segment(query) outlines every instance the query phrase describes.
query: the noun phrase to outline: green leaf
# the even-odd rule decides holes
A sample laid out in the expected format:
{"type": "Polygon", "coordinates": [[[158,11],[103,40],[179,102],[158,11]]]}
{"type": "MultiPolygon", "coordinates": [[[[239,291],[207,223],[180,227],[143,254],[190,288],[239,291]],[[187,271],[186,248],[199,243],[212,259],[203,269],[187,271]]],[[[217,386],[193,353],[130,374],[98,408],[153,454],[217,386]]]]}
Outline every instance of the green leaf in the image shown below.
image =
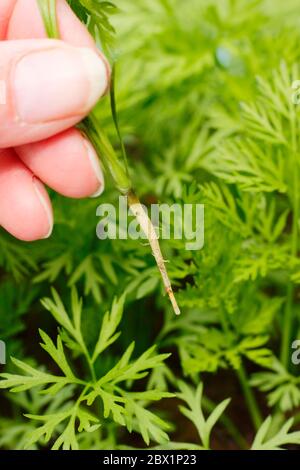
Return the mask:
{"type": "Polygon", "coordinates": [[[53,316],[58,323],[65,328],[73,337],[75,333],[74,328],[70,319],[65,309],[64,305],[59,296],[56,290],[53,288],[51,289],[53,300],[48,298],[44,298],[41,302],[45,309],[49,311],[53,316]]]}
{"type": "Polygon", "coordinates": [[[75,270],[69,280],[68,285],[72,288],[83,276],[85,285],[85,295],[89,295],[91,293],[97,303],[101,303],[100,302],[102,298],[100,288],[99,286],[104,283],[104,279],[99,275],[97,267],[95,265],[95,261],[92,255],[90,255],[83,260],[75,270]]]}
{"type": "Polygon", "coordinates": [[[67,361],[64,351],[61,338],[58,334],[57,340],[57,344],[56,348],[50,337],[46,333],[41,330],[39,330],[42,339],[43,339],[44,343],[41,343],[41,347],[47,352],[56,363],[62,371],[67,378],[71,381],[77,380],[76,379],[67,361]]]}
{"type": "Polygon", "coordinates": [[[37,443],[44,437],[44,442],[48,443],[58,426],[59,425],[71,416],[72,413],[72,409],[70,410],[59,413],[56,413],[52,415],[29,415],[31,414],[24,415],[29,419],[45,423],[33,431],[28,438],[27,445],[26,443],[26,448],[30,447],[32,444],[37,443]]]}
{"type": "Polygon", "coordinates": [[[125,294],[118,300],[114,299],[112,307],[110,312],[106,312],[103,319],[101,328],[98,340],[96,344],[92,358],[92,362],[95,362],[99,355],[113,343],[116,341],[120,334],[115,332],[121,320],[123,312],[125,299],[125,294]]]}
{"type": "Polygon", "coordinates": [[[272,363],[269,367],[269,371],[258,372],[252,375],[250,383],[261,391],[267,394],[268,405],[271,407],[278,406],[284,412],[298,408],[300,404],[300,378],[289,373],[277,359],[273,359],[272,363]]]}
{"type": "Polygon", "coordinates": [[[72,258],[70,252],[66,252],[61,255],[44,263],[42,271],[38,275],[34,277],[33,282],[37,283],[45,281],[49,281],[51,283],[55,281],[62,272],[68,275],[71,273],[72,267],[72,258]]]}
{"type": "Polygon", "coordinates": [[[41,386],[45,387],[47,385],[54,384],[43,391],[54,395],[67,384],[78,382],[74,379],[69,377],[61,377],[46,373],[36,369],[19,360],[12,358],[12,362],[27,375],[19,375],[7,373],[0,374],[0,378],[4,379],[0,381],[0,389],[10,389],[10,391],[16,393],[31,389],[31,388],[41,386]]]}
{"type": "Polygon", "coordinates": [[[147,296],[150,293],[156,288],[159,283],[159,279],[154,277],[152,277],[148,279],[139,286],[136,295],[136,299],[140,299],[147,296]]]}
{"type": "Polygon", "coordinates": [[[99,428],[99,422],[97,418],[85,409],[74,403],[73,407],[63,412],[58,412],[54,414],[38,415],[33,415],[27,414],[26,417],[32,420],[45,423],[41,426],[36,428],[28,437],[26,448],[30,447],[35,443],[39,443],[43,437],[46,444],[56,433],[63,422],[68,421],[64,429],[59,436],[54,442],[52,449],[57,450],[61,448],[64,450],[77,450],[79,449],[76,431],[76,421],[78,420],[79,424],[78,431],[80,433],[84,431],[89,432],[93,432],[99,428]]]}
{"type": "Polygon", "coordinates": [[[171,354],[155,354],[156,346],[150,348],[139,357],[130,363],[129,361],[134,348],[134,343],[132,343],[125,352],[118,363],[105,375],[97,382],[96,386],[103,386],[104,384],[109,382],[115,384],[127,381],[140,379],[144,377],[148,374],[150,369],[153,369],[162,365],[164,360],[168,358],[171,354]]]}
{"type": "Polygon", "coordinates": [[[293,444],[300,444],[300,431],[290,432],[290,430],[293,424],[293,418],[292,418],[285,422],[277,434],[271,437],[268,437],[268,433],[272,430],[272,417],[268,416],[261,426],[256,435],[252,445],[251,450],[282,450],[284,445],[293,444]]]}
{"type": "Polygon", "coordinates": [[[127,394],[126,407],[126,416],[125,414],[126,425],[130,433],[136,424],[136,426],[141,434],[146,444],[149,445],[151,439],[155,441],[155,442],[163,444],[169,440],[168,436],[165,431],[169,430],[170,426],[166,422],[156,415],[145,408],[137,402],[135,400],[129,399],[127,394]]]}
{"type": "Polygon", "coordinates": [[[188,407],[180,406],[180,410],[187,418],[193,422],[197,430],[202,443],[205,449],[209,449],[211,431],[221,416],[224,412],[230,401],[230,399],[226,399],[216,406],[216,407],[206,420],[204,416],[202,408],[203,384],[200,382],[196,389],[192,388],[184,382],[180,381],[179,386],[180,392],[177,396],[188,405],[188,407]]]}

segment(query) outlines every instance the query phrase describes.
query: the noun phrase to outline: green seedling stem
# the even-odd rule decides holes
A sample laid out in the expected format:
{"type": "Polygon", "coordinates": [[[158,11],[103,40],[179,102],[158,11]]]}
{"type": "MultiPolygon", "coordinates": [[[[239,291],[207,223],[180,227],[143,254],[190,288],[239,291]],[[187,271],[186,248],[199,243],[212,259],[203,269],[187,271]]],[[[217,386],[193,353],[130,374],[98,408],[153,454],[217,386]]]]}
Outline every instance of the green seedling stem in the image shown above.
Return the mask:
{"type": "MultiPolygon", "coordinates": [[[[101,157],[104,165],[111,175],[115,185],[121,194],[127,197],[128,205],[131,211],[135,216],[140,226],[148,240],[154,257],[161,275],[165,290],[169,297],[174,311],[177,316],[181,313],[176,300],[168,274],[155,229],[151,221],[143,207],[133,188],[128,169],[126,149],[122,138],[118,121],[115,94],[115,65],[113,65],[110,92],[110,96],[112,116],[121,147],[121,158],[119,158],[109,139],[101,129],[96,115],[93,111],[80,125],[80,128],[92,142],[96,150],[101,157]]],[[[56,12],[56,0],[38,0],[41,13],[47,34],[49,38],[58,39],[60,38],[56,12]]]]}

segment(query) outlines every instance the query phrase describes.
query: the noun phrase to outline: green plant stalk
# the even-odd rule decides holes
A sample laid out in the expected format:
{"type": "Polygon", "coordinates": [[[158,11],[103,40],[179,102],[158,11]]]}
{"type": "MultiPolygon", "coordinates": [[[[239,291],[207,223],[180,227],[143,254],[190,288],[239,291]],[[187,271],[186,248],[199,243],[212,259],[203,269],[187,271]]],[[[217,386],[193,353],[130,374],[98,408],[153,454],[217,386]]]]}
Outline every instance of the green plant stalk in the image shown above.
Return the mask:
{"type": "Polygon", "coordinates": [[[98,380],[97,379],[95,372],[94,365],[92,361],[89,352],[83,340],[81,343],[81,348],[85,358],[88,368],[90,373],[91,379],[94,383],[98,380]]]}
{"type": "Polygon", "coordinates": [[[118,120],[117,109],[115,91],[116,68],[115,63],[114,62],[112,68],[111,78],[110,97],[112,115],[116,130],[119,140],[121,148],[123,160],[125,164],[125,168],[126,170],[127,176],[129,175],[128,164],[128,162],[126,150],[123,139],[121,133],[119,124],[118,120]]]}
{"type": "MultiPolygon", "coordinates": [[[[127,160],[125,147],[122,139],[118,123],[115,98],[115,68],[113,67],[111,86],[111,104],[112,116],[121,145],[122,157],[122,162],[118,157],[108,138],[100,128],[96,115],[92,112],[80,127],[90,139],[101,157],[106,167],[109,171],[116,187],[122,194],[127,197],[128,206],[136,217],[138,222],[145,234],[148,240],[162,278],[165,290],[169,297],[174,311],[176,315],[180,315],[180,310],[176,301],[166,267],[156,232],[154,227],[133,189],[127,166],[127,160]]],[[[39,0],[39,5],[47,33],[50,38],[59,39],[59,30],[56,15],[56,0],[39,0]]]]}
{"type": "MultiPolygon", "coordinates": [[[[294,164],[293,167],[293,192],[292,196],[293,216],[292,234],[291,251],[292,257],[297,257],[298,249],[298,233],[299,209],[299,170],[297,158],[297,122],[295,112],[292,103],[290,111],[292,115],[291,124],[292,145],[293,159],[294,164]]],[[[280,358],[283,365],[288,369],[290,364],[290,354],[291,340],[293,321],[293,308],[294,284],[290,280],[287,289],[287,299],[283,319],[283,332],[280,358]]]]}
{"type": "Polygon", "coordinates": [[[123,195],[127,195],[132,189],[132,183],[127,171],[123,163],[117,155],[109,139],[101,129],[96,116],[94,112],[91,112],[89,116],[78,126],[87,136],[90,139],[98,153],[103,156],[103,160],[106,167],[113,179],[114,183],[117,188],[123,195]]]}
{"type": "Polygon", "coordinates": [[[237,374],[247,403],[252,421],[257,432],[263,421],[262,417],[255,398],[252,390],[249,385],[248,380],[243,364],[242,363],[240,367],[237,371],[237,374]]]}
{"type": "Polygon", "coordinates": [[[44,23],[47,34],[49,38],[58,39],[59,39],[59,32],[57,24],[56,9],[56,0],[37,0],[38,2],[41,13],[44,23]]]}
{"type": "MultiPolygon", "coordinates": [[[[249,410],[250,416],[256,430],[258,430],[263,421],[263,419],[259,408],[253,392],[249,385],[248,380],[243,364],[242,363],[240,367],[236,372],[243,391],[244,396],[249,410]]],[[[222,305],[220,309],[220,318],[223,330],[228,334],[230,330],[229,329],[229,323],[224,306],[222,305]]]]}

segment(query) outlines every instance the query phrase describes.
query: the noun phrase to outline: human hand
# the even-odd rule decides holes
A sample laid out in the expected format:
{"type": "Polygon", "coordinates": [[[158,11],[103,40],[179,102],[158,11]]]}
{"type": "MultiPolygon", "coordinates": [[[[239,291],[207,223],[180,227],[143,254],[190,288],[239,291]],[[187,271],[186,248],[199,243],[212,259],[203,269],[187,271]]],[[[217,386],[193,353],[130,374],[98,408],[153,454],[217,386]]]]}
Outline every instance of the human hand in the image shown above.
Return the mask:
{"type": "Polygon", "coordinates": [[[108,62],[97,50],[93,39],[73,13],[65,0],[57,0],[57,17],[62,41],[47,39],[37,0],[1,0],[0,7],[0,225],[17,238],[26,241],[31,241],[49,237],[53,227],[53,218],[51,202],[43,183],[66,197],[80,198],[95,195],[100,195],[104,188],[104,179],[96,152],[88,141],[74,126],[85,117],[108,88],[110,71],[108,62]]]}

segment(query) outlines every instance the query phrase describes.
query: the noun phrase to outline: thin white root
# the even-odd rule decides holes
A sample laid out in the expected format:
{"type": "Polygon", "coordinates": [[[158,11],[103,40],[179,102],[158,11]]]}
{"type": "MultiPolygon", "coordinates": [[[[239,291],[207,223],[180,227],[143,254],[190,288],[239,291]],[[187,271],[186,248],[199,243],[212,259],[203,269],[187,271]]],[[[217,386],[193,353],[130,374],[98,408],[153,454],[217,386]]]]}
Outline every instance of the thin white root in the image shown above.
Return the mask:
{"type": "Polygon", "coordinates": [[[128,204],[132,212],[137,219],[150,244],[151,248],[161,275],[166,292],[168,295],[172,305],[174,311],[176,315],[180,315],[180,310],[175,297],[174,294],[162,254],[157,234],[151,221],[148,215],[145,211],[142,205],[136,195],[131,191],[127,196],[128,200],[128,204]]]}

